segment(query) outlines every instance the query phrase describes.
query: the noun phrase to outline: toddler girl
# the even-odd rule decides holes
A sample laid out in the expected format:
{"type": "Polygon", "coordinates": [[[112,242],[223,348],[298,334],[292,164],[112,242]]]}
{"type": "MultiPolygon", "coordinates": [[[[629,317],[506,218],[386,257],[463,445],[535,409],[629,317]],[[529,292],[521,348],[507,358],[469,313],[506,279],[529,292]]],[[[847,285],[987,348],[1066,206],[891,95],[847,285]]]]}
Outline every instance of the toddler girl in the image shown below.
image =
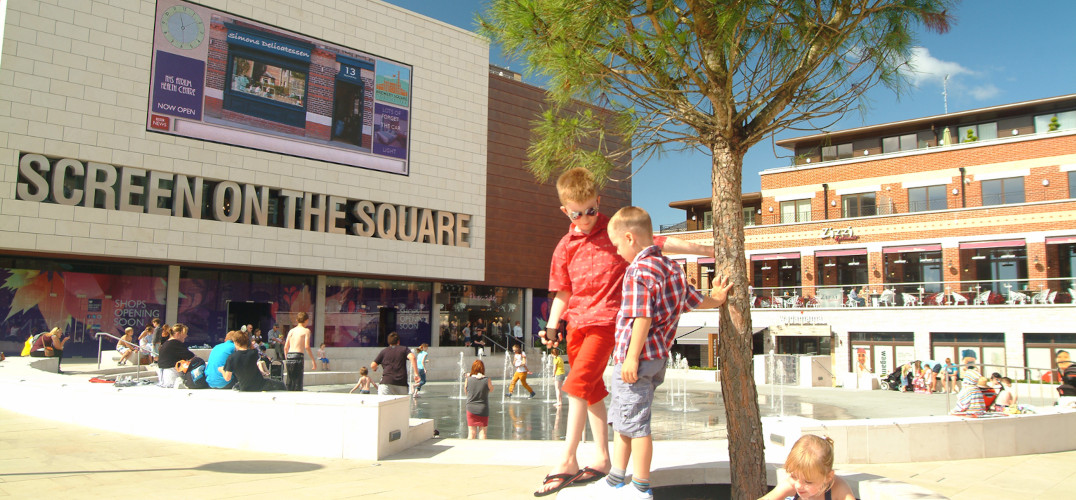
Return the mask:
{"type": "Polygon", "coordinates": [[[371,387],[376,389],[377,385],[376,383],[372,382],[368,375],[368,367],[360,367],[359,371],[360,377],[356,385],[348,393],[353,393],[358,389],[360,394],[371,394],[371,387]]]}
{"type": "Polygon", "coordinates": [[[855,500],[849,485],[842,479],[836,476],[832,468],[833,460],[833,443],[831,439],[808,434],[799,438],[790,451],[784,465],[787,476],[772,490],[759,500],[833,500],[855,500]]]}

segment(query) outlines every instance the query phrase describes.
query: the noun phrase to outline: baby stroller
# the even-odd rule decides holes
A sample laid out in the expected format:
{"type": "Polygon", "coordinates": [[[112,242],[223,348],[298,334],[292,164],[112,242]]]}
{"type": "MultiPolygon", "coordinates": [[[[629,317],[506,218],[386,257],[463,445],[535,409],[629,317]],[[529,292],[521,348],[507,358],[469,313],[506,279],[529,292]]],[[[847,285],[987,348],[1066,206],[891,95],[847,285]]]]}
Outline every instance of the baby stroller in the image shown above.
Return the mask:
{"type": "Polygon", "coordinates": [[[888,375],[883,377],[879,377],[879,385],[884,390],[892,390],[897,391],[901,388],[901,383],[900,379],[901,375],[901,369],[898,367],[897,369],[888,375]]]}

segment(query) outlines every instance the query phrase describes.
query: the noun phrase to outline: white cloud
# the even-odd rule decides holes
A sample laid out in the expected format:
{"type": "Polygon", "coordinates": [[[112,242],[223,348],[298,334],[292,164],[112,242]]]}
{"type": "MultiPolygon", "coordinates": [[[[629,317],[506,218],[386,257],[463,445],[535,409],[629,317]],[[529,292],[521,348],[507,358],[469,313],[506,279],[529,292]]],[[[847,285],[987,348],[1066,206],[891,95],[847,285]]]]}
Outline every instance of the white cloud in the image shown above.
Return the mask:
{"type": "Polygon", "coordinates": [[[972,97],[978,100],[988,100],[1000,94],[1000,90],[994,85],[990,83],[973,87],[968,90],[972,97]]]}
{"type": "Polygon", "coordinates": [[[941,87],[947,75],[949,77],[948,86],[950,96],[966,95],[978,101],[989,100],[999,95],[1002,91],[992,83],[984,82],[986,78],[983,73],[967,68],[956,62],[940,60],[932,56],[926,47],[912,47],[911,55],[904,70],[912,84],[920,88],[926,85],[941,87]]]}
{"type": "Polygon", "coordinates": [[[941,84],[947,74],[951,79],[962,74],[972,75],[976,73],[955,62],[942,61],[930,55],[929,50],[924,47],[912,47],[911,56],[908,61],[907,72],[914,85],[919,86],[925,83],[941,84]]]}

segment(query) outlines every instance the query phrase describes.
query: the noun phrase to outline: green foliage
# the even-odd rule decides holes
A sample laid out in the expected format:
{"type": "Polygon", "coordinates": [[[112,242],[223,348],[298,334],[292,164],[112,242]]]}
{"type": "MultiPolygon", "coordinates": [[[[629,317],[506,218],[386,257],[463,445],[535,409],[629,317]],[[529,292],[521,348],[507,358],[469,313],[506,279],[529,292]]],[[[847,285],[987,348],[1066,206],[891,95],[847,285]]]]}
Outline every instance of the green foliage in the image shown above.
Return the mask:
{"type": "Polygon", "coordinates": [[[1058,118],[1055,114],[1051,119],[1048,125],[1048,131],[1052,132],[1060,129],[1060,123],[1058,118]]]}
{"type": "Polygon", "coordinates": [[[967,143],[968,142],[974,142],[978,140],[978,138],[975,134],[973,129],[968,129],[965,137],[963,141],[963,142],[967,143]]]}
{"type": "Polygon", "coordinates": [[[506,53],[526,57],[529,73],[547,77],[550,107],[530,151],[531,167],[541,179],[578,164],[608,174],[616,157],[631,154],[642,159],[672,149],[728,149],[741,158],[748,148],[776,131],[801,126],[816,131],[862,105],[861,95],[879,83],[899,92],[905,87],[905,68],[915,36],[911,27],[918,24],[938,33],[948,30],[950,0],[740,0],[493,0],[478,21],[482,33],[498,41],[506,53]],[[606,161],[594,156],[594,149],[573,147],[571,139],[597,141],[605,148],[611,144],[582,129],[602,125],[609,133],[632,138],[620,148],[602,151],[606,161]],[[619,115],[612,121],[577,116],[583,111],[572,108],[573,99],[596,104],[619,115]]]}

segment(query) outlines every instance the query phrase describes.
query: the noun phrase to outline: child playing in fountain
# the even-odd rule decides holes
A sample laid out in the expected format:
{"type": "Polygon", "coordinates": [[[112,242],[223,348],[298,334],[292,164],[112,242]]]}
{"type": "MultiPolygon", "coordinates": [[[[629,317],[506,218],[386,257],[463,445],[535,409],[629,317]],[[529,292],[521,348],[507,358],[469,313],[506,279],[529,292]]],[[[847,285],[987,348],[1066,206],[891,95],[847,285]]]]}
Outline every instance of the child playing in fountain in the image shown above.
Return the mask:
{"type": "Polygon", "coordinates": [[[521,351],[521,346],[517,344],[512,346],[513,352],[513,364],[515,371],[508,389],[508,397],[512,397],[517,381],[521,383],[522,387],[529,392],[531,398],[535,397],[535,393],[527,381],[527,375],[530,373],[527,364],[527,358],[526,353],[521,351]]]}
{"type": "Polygon", "coordinates": [[[370,394],[372,388],[376,390],[377,384],[372,381],[368,375],[368,368],[364,366],[359,369],[360,377],[357,382],[357,383],[348,393],[353,393],[358,389],[360,394],[370,394]]]}
{"type": "Polygon", "coordinates": [[[562,405],[561,400],[561,386],[563,385],[565,377],[564,361],[560,356],[560,350],[557,348],[551,348],[550,353],[553,359],[554,371],[554,385],[556,397],[555,407],[559,407],[562,405]]]}
{"type": "MultiPolygon", "coordinates": [[[[618,256],[606,230],[609,218],[599,212],[599,198],[595,178],[587,169],[579,167],[568,170],[558,178],[556,185],[562,211],[572,222],[567,234],[558,243],[552,258],[548,290],[555,292],[545,330],[539,334],[548,349],[559,345],[557,326],[562,319],[567,321],[567,339],[566,352],[571,369],[563,383],[563,391],[567,396],[569,407],[566,423],[564,452],[545,479],[536,496],[550,495],[570,485],[595,481],[603,477],[610,466],[608,443],[607,416],[604,399],[608,393],[602,377],[613,349],[617,314],[621,301],[621,285],[628,262],[618,256]],[[591,465],[580,469],[577,457],[578,447],[589,419],[596,455],[591,465]]],[[[713,257],[713,248],[670,237],[655,237],[653,241],[667,253],[687,253],[713,257]]]]}
{"type": "Polygon", "coordinates": [[[793,446],[786,459],[784,467],[787,476],[781,480],[777,486],[759,500],[784,500],[789,499],[812,500],[854,500],[855,498],[848,484],[841,478],[836,476],[832,468],[833,460],[833,443],[831,439],[808,434],[799,438],[793,446]]]}
{"type": "Polygon", "coordinates": [[[489,416],[489,394],[493,389],[492,380],[486,376],[484,363],[480,360],[475,360],[472,364],[471,370],[466,383],[467,400],[466,409],[466,415],[468,430],[468,439],[486,439],[489,416]]]}
{"type": "Polygon", "coordinates": [[[650,487],[650,469],[653,450],[650,422],[655,389],[662,383],[680,315],[686,311],[697,308],[715,308],[723,305],[732,286],[726,276],[716,280],[710,296],[706,297],[688,284],[678,264],[664,256],[653,240],[651,217],[639,207],[625,207],[618,211],[608,223],[608,234],[619,255],[630,263],[623,278],[621,307],[616,319],[609,421],[615,432],[611,469],[605,479],[588,486],[588,498],[605,498],[615,493],[618,498],[653,499],[650,487]],[[633,458],[634,465],[631,485],[624,484],[628,462],[633,458]]]}

